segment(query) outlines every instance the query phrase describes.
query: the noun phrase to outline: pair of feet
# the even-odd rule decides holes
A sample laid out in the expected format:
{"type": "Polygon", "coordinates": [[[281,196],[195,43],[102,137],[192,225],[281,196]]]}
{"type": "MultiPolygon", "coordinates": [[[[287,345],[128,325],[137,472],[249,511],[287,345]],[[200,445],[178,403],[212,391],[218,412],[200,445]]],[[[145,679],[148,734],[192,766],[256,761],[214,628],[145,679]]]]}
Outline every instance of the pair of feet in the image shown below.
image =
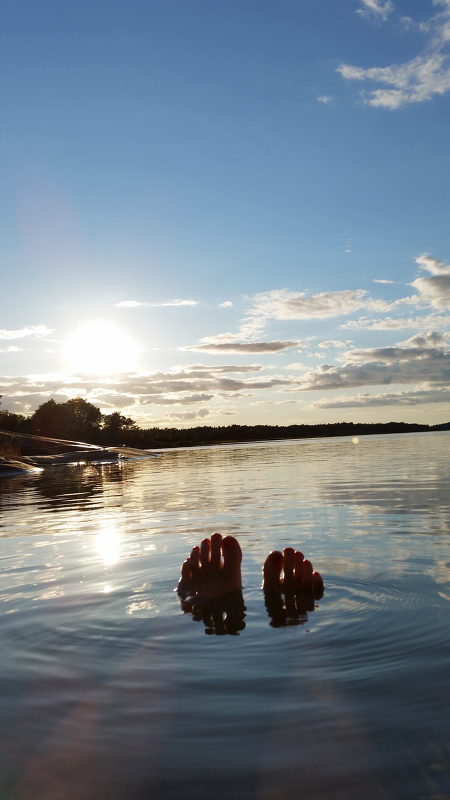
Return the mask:
{"type": "MultiPolygon", "coordinates": [[[[210,539],[204,539],[199,546],[193,548],[190,555],[183,564],[177,590],[182,598],[197,599],[198,601],[211,600],[233,592],[240,592],[242,588],[241,573],[242,550],[238,542],[233,536],[222,537],[220,533],[214,533],[210,539]]],[[[314,572],[310,561],[305,559],[301,552],[287,546],[282,552],[274,551],[267,556],[263,566],[263,582],[262,587],[266,593],[311,593],[318,598],[323,594],[323,580],[318,572],[314,572]]]]}

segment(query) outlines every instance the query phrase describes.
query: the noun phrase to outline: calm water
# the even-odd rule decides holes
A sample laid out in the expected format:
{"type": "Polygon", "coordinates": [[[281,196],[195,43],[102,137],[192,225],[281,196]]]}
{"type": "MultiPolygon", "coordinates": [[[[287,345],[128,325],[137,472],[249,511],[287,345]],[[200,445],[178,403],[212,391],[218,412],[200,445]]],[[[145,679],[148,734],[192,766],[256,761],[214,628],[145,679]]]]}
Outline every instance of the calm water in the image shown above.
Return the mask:
{"type": "Polygon", "coordinates": [[[61,466],[31,477],[5,479],[0,482],[0,686],[1,800],[99,800],[238,798],[264,800],[342,798],[439,800],[450,797],[450,650],[449,621],[450,433],[394,436],[283,442],[162,452],[158,458],[115,465],[61,466]],[[244,550],[243,573],[246,616],[236,635],[213,635],[219,620],[199,620],[182,613],[174,589],[181,562],[193,545],[216,530],[238,536],[244,550]],[[300,609],[292,626],[271,626],[260,589],[261,563],[269,550],[290,544],[302,549],[324,576],[326,592],[313,610],[300,609]]]}

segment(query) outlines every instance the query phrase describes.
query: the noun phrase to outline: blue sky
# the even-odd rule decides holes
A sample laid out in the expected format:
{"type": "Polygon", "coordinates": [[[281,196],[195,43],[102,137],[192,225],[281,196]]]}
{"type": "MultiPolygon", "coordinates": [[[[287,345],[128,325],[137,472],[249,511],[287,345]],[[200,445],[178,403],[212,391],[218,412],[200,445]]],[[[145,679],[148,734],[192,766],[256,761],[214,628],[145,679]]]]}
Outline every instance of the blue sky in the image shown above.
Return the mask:
{"type": "Polygon", "coordinates": [[[410,2],[391,0],[128,0],[56,1],[3,0],[0,40],[2,122],[0,357],[2,407],[28,414],[46,400],[82,396],[109,412],[118,409],[145,426],[399,420],[436,423],[449,420],[450,242],[450,0],[410,2]]]}

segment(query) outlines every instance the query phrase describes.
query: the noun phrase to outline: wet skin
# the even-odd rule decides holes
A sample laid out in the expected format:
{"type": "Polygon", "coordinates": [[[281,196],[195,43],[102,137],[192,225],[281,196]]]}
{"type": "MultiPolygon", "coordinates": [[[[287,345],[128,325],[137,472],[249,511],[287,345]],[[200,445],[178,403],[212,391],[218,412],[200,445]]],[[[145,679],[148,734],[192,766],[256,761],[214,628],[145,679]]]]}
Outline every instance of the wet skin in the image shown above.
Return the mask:
{"type": "Polygon", "coordinates": [[[318,572],[314,572],[311,562],[305,559],[300,551],[287,547],[282,552],[274,551],[269,554],[263,566],[263,585],[266,608],[270,618],[272,627],[278,627],[303,624],[308,620],[308,612],[314,611],[316,601],[323,596],[324,586],[322,578],[318,572]]]}
{"type": "MultiPolygon", "coordinates": [[[[245,608],[242,595],[241,569],[242,553],[239,543],[232,535],[224,538],[218,532],[209,539],[204,539],[199,547],[195,546],[181,568],[181,575],[177,588],[183,611],[192,613],[193,619],[205,622],[205,632],[220,635],[227,633],[235,634],[244,628],[245,608]]],[[[314,572],[310,561],[305,559],[300,551],[287,547],[282,552],[274,551],[269,554],[263,565],[263,588],[265,596],[265,604],[273,627],[301,624],[308,619],[307,612],[314,610],[316,599],[322,598],[324,587],[322,578],[318,572],[314,572]]]]}
{"type": "Polygon", "coordinates": [[[190,555],[183,564],[181,570],[181,575],[177,590],[180,596],[184,598],[209,599],[216,598],[231,592],[242,590],[241,570],[242,552],[238,542],[234,537],[228,536],[224,538],[218,533],[214,533],[210,539],[204,539],[199,546],[193,548],[190,555]]]}
{"type": "Polygon", "coordinates": [[[303,553],[290,547],[286,547],[283,552],[273,551],[267,557],[263,567],[263,590],[268,591],[278,591],[289,592],[309,591],[315,593],[323,593],[324,586],[322,578],[318,572],[314,572],[311,562],[303,557],[303,553]]]}

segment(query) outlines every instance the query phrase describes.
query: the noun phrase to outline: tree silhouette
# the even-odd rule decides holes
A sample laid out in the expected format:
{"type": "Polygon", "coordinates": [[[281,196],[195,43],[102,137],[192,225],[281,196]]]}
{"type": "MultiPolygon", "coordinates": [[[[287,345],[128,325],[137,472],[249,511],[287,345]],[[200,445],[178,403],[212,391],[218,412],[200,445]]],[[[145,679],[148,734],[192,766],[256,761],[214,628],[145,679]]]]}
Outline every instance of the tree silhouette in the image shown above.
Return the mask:
{"type": "Polygon", "coordinates": [[[75,398],[62,403],[57,403],[52,399],[42,404],[33,414],[31,420],[33,433],[43,436],[70,439],[77,439],[91,441],[98,439],[102,417],[100,409],[81,398],[75,398]]]}

